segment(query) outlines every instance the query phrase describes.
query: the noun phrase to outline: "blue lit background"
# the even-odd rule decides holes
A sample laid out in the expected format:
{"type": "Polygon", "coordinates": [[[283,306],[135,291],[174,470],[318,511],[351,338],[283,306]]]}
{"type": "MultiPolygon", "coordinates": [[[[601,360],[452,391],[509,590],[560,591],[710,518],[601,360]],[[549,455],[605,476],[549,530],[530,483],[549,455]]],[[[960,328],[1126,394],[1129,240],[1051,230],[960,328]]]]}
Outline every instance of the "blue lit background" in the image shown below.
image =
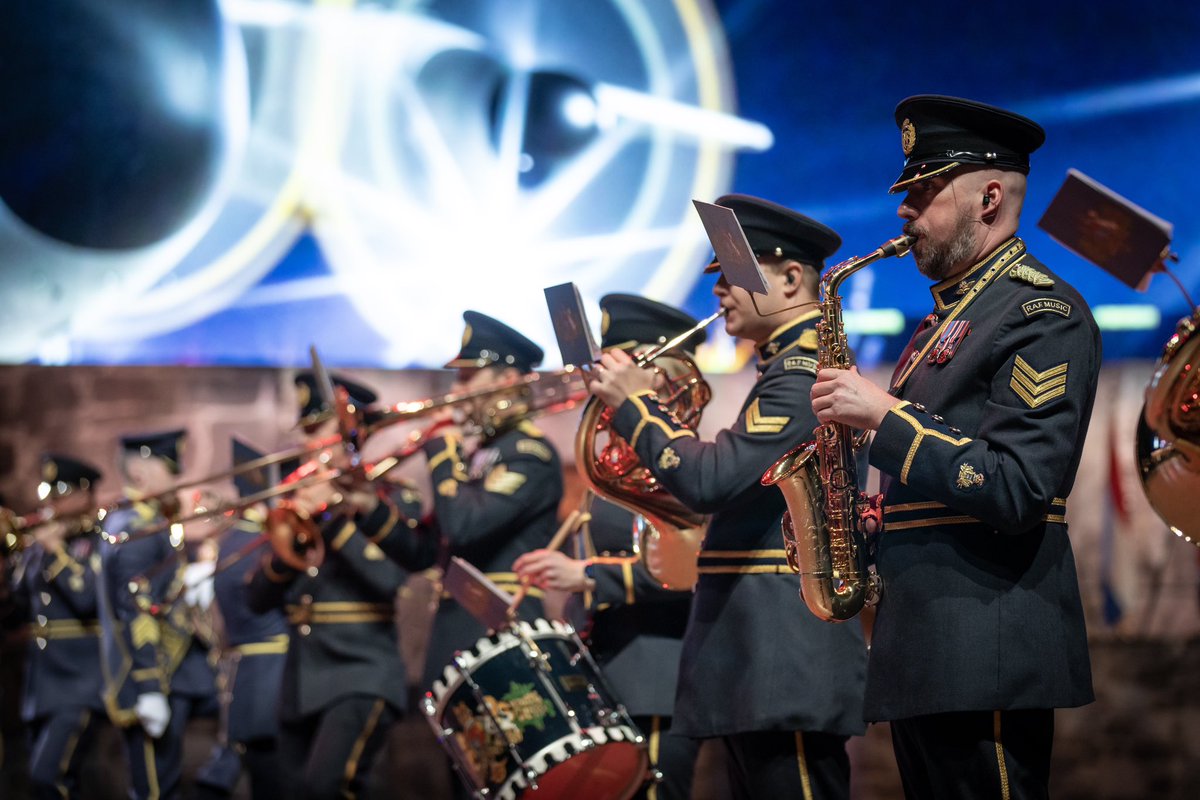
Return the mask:
{"type": "MultiPolygon", "coordinates": [[[[0,360],[81,363],[293,365],[303,363],[313,342],[331,364],[368,367],[437,366],[456,350],[461,309],[473,306],[509,321],[551,346],[541,289],[548,284],[575,279],[591,302],[606,291],[642,291],[704,316],[712,310],[711,279],[699,275],[707,251],[687,202],[692,193],[735,191],[763,196],[803,211],[836,227],[847,243],[837,259],[869,251],[898,232],[897,198],[885,193],[903,161],[891,112],[899,98],[925,92],[960,95],[1008,107],[1041,122],[1048,142],[1035,156],[1022,233],[1035,255],[1078,288],[1094,307],[1146,306],[1159,317],[1132,329],[1105,330],[1105,358],[1153,358],[1187,306],[1165,275],[1140,295],[1059,246],[1034,226],[1071,166],[1175,224],[1176,273],[1195,295],[1200,273],[1187,198],[1200,175],[1194,144],[1200,131],[1200,5],[1015,2],[984,7],[955,3],[817,5],[776,0],[723,0],[673,3],[589,0],[413,3],[399,1],[356,4],[361,15],[402,14],[434,25],[420,36],[490,39],[510,62],[555,63],[558,70],[678,102],[649,127],[677,125],[671,135],[631,147],[635,157],[605,167],[611,177],[602,196],[579,195],[537,242],[505,239],[511,225],[491,232],[448,216],[445,233],[406,255],[388,249],[408,240],[387,228],[406,219],[404,204],[350,237],[344,226],[381,207],[366,193],[322,216],[322,205],[293,209],[294,234],[262,249],[255,278],[243,287],[223,279],[228,298],[213,304],[182,303],[155,318],[106,328],[108,320],[136,310],[140,295],[114,292],[95,276],[122,256],[111,252],[77,263],[78,249],[0,248],[0,295],[9,307],[39,320],[72,297],[70,281],[98,281],[39,343],[5,348],[0,360]],[[755,131],[715,132],[720,119],[690,121],[678,109],[704,103],[770,130],[774,145],[763,151],[749,144],[755,131]],[[633,231],[622,204],[648,195],[657,203],[633,231]],[[660,76],[621,48],[662,49],[660,76]],[[66,258],[59,276],[28,284],[19,281],[44,265],[66,258]],[[385,237],[365,262],[345,242],[385,237]],[[704,133],[727,137],[725,149],[704,161],[704,133]],[[672,152],[654,167],[649,151],[658,144],[672,152]],[[623,233],[608,236],[605,213],[623,233]],[[651,172],[664,188],[645,189],[651,172]]],[[[897,309],[906,321],[899,334],[858,336],[854,342],[865,364],[893,359],[912,324],[930,310],[926,282],[907,259],[862,272],[846,290],[849,308],[897,309]]],[[[180,0],[181,5],[222,10],[240,26],[249,71],[252,113],[262,112],[266,69],[274,57],[263,32],[288,28],[283,12],[342,4],[254,0],[180,0]]],[[[440,101],[495,126],[500,101],[464,78],[496,64],[465,62],[439,79],[440,101]]],[[[202,240],[151,288],[182,286],[219,249],[202,240]]],[[[343,155],[344,185],[355,189],[379,171],[343,155]]],[[[21,75],[7,74],[7,97],[19,102],[21,75]]],[[[348,138],[366,152],[369,144],[354,140],[361,118],[352,118],[348,138]]],[[[9,341],[27,324],[10,314],[9,341]]],[[[297,106],[319,90],[299,84],[297,106]]],[[[350,37],[351,46],[370,55],[371,43],[350,37]]],[[[381,73],[395,64],[376,59],[381,73]]]]}
{"type": "MultiPolygon", "coordinates": [[[[1006,107],[1037,119],[1047,131],[1047,143],[1034,155],[1021,232],[1035,256],[1076,286],[1092,306],[1146,304],[1160,308],[1161,322],[1154,330],[1105,331],[1105,358],[1156,357],[1178,318],[1191,312],[1168,276],[1155,276],[1147,293],[1139,294],[1060,246],[1034,226],[1072,166],[1175,225],[1173,249],[1182,259],[1173,269],[1195,298],[1200,284],[1200,256],[1190,199],[1200,174],[1196,145],[1200,132],[1200,5],[1186,3],[1066,2],[1014,2],[984,5],[957,2],[798,4],[750,0],[718,0],[736,74],[740,113],[769,125],[778,140],[771,152],[739,155],[733,189],[771,198],[825,221],[841,233],[846,244],[838,259],[866,252],[898,232],[897,197],[885,194],[903,161],[892,113],[898,100],[918,92],[959,95],[1006,107]]],[[[912,325],[931,310],[928,283],[908,260],[885,262],[874,269],[873,304],[900,307],[912,325]]],[[[908,334],[859,343],[859,349],[895,358],[908,334]]],[[[704,307],[707,284],[693,291],[688,307],[704,307]]]]}

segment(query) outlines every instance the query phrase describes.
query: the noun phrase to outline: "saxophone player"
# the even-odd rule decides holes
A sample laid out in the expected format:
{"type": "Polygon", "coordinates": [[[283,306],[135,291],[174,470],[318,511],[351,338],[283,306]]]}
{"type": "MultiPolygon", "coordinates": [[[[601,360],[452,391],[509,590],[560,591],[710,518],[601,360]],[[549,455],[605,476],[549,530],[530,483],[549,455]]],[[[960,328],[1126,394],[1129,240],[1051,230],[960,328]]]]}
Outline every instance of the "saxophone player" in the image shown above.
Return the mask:
{"type": "Polygon", "coordinates": [[[613,429],[629,441],[641,459],[672,494],[697,512],[714,514],[699,559],[699,577],[684,639],[674,711],[673,733],[697,739],[719,738],[726,751],[730,782],[737,797],[849,798],[849,763],[845,747],[848,736],[863,734],[862,699],[866,653],[859,625],[829,625],[814,618],[802,603],[782,546],[779,526],[786,505],[780,493],[759,483],[763,471],[798,442],[809,439],[816,424],[808,397],[815,375],[817,285],[823,261],[840,247],[841,239],[833,230],[790,209],[753,197],[732,194],[716,201],[735,213],[763,269],[770,293],[757,304],[750,294],[719,279],[713,291],[725,312],[726,332],[755,344],[758,378],[733,424],[707,443],[674,420],[653,394],[653,372],[638,369],[629,355],[614,349],[603,356],[590,390],[615,410],[613,429]]]}
{"type": "Polygon", "coordinates": [[[1015,113],[960,98],[925,95],[904,99],[894,111],[907,163],[890,192],[907,192],[898,209],[920,273],[931,280],[934,306],[903,353],[887,392],[850,370],[821,370],[811,396],[818,418],[876,431],[869,460],[884,473],[885,514],[875,562],[884,587],[874,626],[865,704],[867,720],[891,722],[894,748],[907,797],[1047,797],[1054,708],[1084,705],[1094,699],[1078,583],[1064,513],[1083,447],[1100,366],[1100,336],[1086,304],[1076,291],[1033,257],[1017,234],[1030,156],[1045,140],[1040,125],[1015,113]]]}

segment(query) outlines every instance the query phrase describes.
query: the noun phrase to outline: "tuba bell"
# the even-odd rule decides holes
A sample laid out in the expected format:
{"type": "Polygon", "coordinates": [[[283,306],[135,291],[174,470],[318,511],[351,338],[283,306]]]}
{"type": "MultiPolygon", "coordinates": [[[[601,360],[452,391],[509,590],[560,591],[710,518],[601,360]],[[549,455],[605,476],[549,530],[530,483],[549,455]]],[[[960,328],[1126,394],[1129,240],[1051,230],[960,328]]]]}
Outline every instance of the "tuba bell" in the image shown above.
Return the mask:
{"type": "MultiPolygon", "coordinates": [[[[644,518],[644,522],[636,520],[633,533],[635,548],[651,575],[668,589],[690,589],[698,579],[697,558],[706,528],[706,517],[690,510],[671,494],[642,462],[629,443],[612,429],[614,410],[593,396],[585,407],[576,439],[576,462],[585,481],[596,494],[644,518]]],[[[698,428],[703,410],[712,397],[711,389],[692,358],[679,347],[669,347],[638,358],[641,364],[653,362],[658,379],[657,395],[681,423],[690,428],[698,428]]],[[[673,341],[680,343],[715,316],[673,341]]]]}
{"type": "Polygon", "coordinates": [[[1196,512],[1196,499],[1200,494],[1200,332],[1200,308],[1196,308],[1191,317],[1180,319],[1175,333],[1167,342],[1145,393],[1145,400],[1136,433],[1136,449],[1139,477],[1150,505],[1175,534],[1200,547],[1200,516],[1196,512]]]}

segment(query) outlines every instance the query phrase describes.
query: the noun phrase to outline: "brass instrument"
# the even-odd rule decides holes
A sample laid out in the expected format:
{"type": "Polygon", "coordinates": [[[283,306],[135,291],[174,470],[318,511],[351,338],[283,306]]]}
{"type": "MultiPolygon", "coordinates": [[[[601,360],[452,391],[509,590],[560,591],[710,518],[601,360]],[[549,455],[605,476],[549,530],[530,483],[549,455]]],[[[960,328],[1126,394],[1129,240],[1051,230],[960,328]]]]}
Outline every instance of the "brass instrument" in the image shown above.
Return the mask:
{"type": "Polygon", "coordinates": [[[66,524],[67,530],[64,540],[69,541],[95,529],[97,523],[94,514],[90,512],[59,515],[54,513],[48,506],[28,514],[19,515],[9,508],[0,506],[0,556],[6,556],[25,550],[35,541],[35,535],[30,530],[53,521],[59,521],[66,524]]]}
{"type": "MultiPolygon", "coordinates": [[[[706,517],[690,510],[666,490],[649,468],[645,467],[630,444],[612,429],[613,410],[594,396],[585,407],[576,439],[576,462],[585,481],[596,494],[642,517],[644,521],[635,520],[634,540],[635,548],[651,575],[668,589],[691,589],[698,577],[697,558],[706,528],[706,517]]],[[[711,389],[692,358],[679,348],[680,344],[723,314],[723,309],[667,343],[634,358],[639,367],[653,364],[660,383],[656,391],[660,402],[667,406],[682,424],[693,429],[699,426],[703,409],[711,399],[711,389]]]]}
{"type": "Polygon", "coordinates": [[[1136,434],[1136,448],[1140,479],[1147,498],[1156,512],[1175,534],[1200,547],[1200,516],[1197,512],[1196,499],[1200,494],[1200,332],[1200,307],[1190,317],[1179,320],[1176,332],[1167,342],[1148,387],[1136,434]]]}
{"type": "MultiPolygon", "coordinates": [[[[801,577],[801,595],[812,613],[825,621],[838,622],[852,618],[867,604],[877,600],[880,589],[878,578],[866,569],[865,535],[880,530],[882,517],[878,498],[870,498],[858,489],[855,439],[849,427],[838,422],[818,426],[814,432],[815,440],[796,447],[772,465],[763,475],[762,484],[779,486],[789,506],[783,520],[783,538],[789,566],[801,577]]],[[[916,239],[903,235],[887,242],[868,255],[846,260],[827,270],[821,279],[820,319],[816,326],[818,337],[817,368],[850,369],[854,364],[844,331],[839,286],[852,274],[878,260],[906,254],[916,239]]]]}
{"type": "Polygon", "coordinates": [[[571,409],[588,398],[582,372],[576,367],[569,365],[561,371],[545,373],[530,373],[511,383],[470,391],[455,392],[422,400],[399,403],[373,415],[363,431],[367,436],[384,427],[421,418],[445,408],[463,409],[466,433],[491,434],[508,423],[546,413],[554,413],[571,409]]]}

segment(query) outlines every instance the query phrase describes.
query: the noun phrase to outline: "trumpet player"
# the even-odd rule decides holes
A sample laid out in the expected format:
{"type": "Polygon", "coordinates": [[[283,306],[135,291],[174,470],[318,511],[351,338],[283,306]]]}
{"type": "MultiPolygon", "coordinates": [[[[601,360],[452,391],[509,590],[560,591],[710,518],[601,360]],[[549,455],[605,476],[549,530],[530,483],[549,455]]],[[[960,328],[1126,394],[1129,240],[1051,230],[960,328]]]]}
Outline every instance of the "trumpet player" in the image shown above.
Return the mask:
{"type": "Polygon", "coordinates": [[[178,797],[182,768],[184,731],[190,717],[216,714],[215,677],[203,643],[196,639],[183,597],[187,562],[182,535],[169,529],[166,523],[180,511],[172,486],[179,476],[186,431],[176,430],[127,436],[121,439],[121,465],[132,506],[107,516],[101,552],[99,607],[101,611],[104,700],[110,719],[123,730],[130,770],[132,796],[139,798],[178,797]]]}
{"type": "MultiPolygon", "coordinates": [[[[596,498],[590,506],[591,519],[577,534],[574,559],[559,550],[540,549],[521,556],[513,566],[517,574],[540,588],[573,593],[567,605],[567,616],[586,634],[588,647],[603,669],[606,678],[648,740],[652,769],[662,777],[635,796],[657,800],[685,800],[690,797],[698,742],[670,732],[680,655],[691,601],[691,591],[663,588],[633,551],[633,514],[616,504],[596,498]]],[[[684,312],[655,301],[629,294],[609,294],[601,298],[601,348],[617,348],[637,354],[672,339],[695,326],[697,322],[684,312]]],[[[707,337],[702,329],[679,346],[689,354],[707,337]]]]}
{"type": "Polygon", "coordinates": [[[14,586],[21,605],[27,609],[32,628],[21,715],[29,727],[31,742],[29,777],[34,798],[69,798],[80,797],[79,770],[83,755],[89,748],[104,710],[101,694],[99,622],[97,618],[96,579],[100,530],[94,519],[96,485],[102,474],[89,463],[63,455],[43,454],[41,461],[41,479],[37,494],[54,519],[35,526],[30,534],[35,542],[23,551],[14,586]]]}
{"type": "Polygon", "coordinates": [[[716,201],[734,211],[761,266],[770,291],[762,301],[719,278],[713,291],[724,311],[727,333],[755,344],[758,378],[734,423],[707,443],[674,419],[654,395],[654,376],[619,349],[604,353],[589,389],[615,410],[613,428],[634,447],[642,461],[674,496],[698,512],[714,514],[699,559],[699,577],[683,644],[672,732],[689,738],[719,738],[726,751],[730,782],[736,797],[848,798],[849,790],[848,736],[863,734],[862,707],[865,649],[859,625],[830,625],[813,618],[801,600],[781,543],[780,523],[786,505],[780,493],[760,484],[763,472],[797,443],[809,439],[816,424],[807,395],[815,376],[815,305],[820,267],[842,242],[834,230],[791,210],[758,198],[731,194],[716,201]]]}
{"type": "MultiPolygon", "coordinates": [[[[480,425],[478,445],[470,452],[465,449],[464,428],[456,422],[451,408],[435,416],[424,447],[434,491],[434,514],[443,538],[441,559],[459,556],[477,567],[502,589],[513,591],[519,586],[511,566],[519,555],[546,546],[555,531],[557,510],[564,490],[559,456],[537,427],[519,412],[500,411],[506,402],[516,397],[499,394],[479,398],[465,413],[480,425]]],[[[514,384],[541,362],[544,353],[539,346],[506,324],[473,310],[464,312],[466,326],[459,353],[444,366],[457,370],[454,391],[498,390],[514,384]]],[[[451,598],[443,597],[435,616],[425,669],[424,686],[431,686],[451,662],[455,650],[472,647],[486,632],[470,613],[451,598]]],[[[522,616],[540,616],[542,591],[533,587],[521,607],[522,616]]]]}
{"type": "MultiPolygon", "coordinates": [[[[278,797],[319,799],[356,796],[368,785],[370,769],[391,725],[406,710],[407,688],[395,621],[395,598],[406,577],[403,567],[420,570],[432,563],[435,544],[420,521],[420,499],[411,492],[384,493],[351,470],[344,478],[314,483],[297,491],[290,502],[292,527],[311,519],[324,544],[324,561],[303,569],[294,568],[275,546],[263,554],[250,575],[246,591],[250,609],[262,615],[281,608],[287,616],[288,638],[279,699],[278,761],[281,778],[278,797]]],[[[321,397],[313,375],[303,372],[296,380],[300,424],[312,446],[339,433],[339,421],[328,401],[321,397]]],[[[301,469],[319,479],[325,470],[349,468],[339,445],[321,453],[316,462],[301,469]]],[[[375,398],[374,391],[335,375],[332,383],[346,390],[361,415],[375,398]]]]}
{"type": "Polygon", "coordinates": [[[894,111],[906,162],[890,191],[906,193],[898,209],[919,271],[932,281],[933,309],[914,333],[885,391],[853,371],[822,370],[811,394],[817,417],[875,431],[869,459],[884,474],[885,514],[876,560],[883,587],[873,634],[866,695],[867,720],[888,720],[907,798],[983,797],[1046,798],[1055,708],[1080,706],[1093,700],[1084,618],[1064,512],[1083,447],[1100,367],[1100,336],[1085,301],[1074,289],[1033,257],[1017,234],[1032,153],[1046,138],[1039,124],[1012,112],[961,98],[924,95],[903,100],[894,111]]]}

